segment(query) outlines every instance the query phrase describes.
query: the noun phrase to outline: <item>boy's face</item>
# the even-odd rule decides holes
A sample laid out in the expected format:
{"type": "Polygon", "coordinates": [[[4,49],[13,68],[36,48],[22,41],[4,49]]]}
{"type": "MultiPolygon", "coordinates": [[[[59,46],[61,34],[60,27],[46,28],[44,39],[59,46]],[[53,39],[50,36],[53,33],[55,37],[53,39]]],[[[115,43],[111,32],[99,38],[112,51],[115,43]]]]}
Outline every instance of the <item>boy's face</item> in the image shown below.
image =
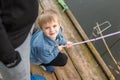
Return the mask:
{"type": "Polygon", "coordinates": [[[42,28],[43,31],[46,35],[47,36],[52,39],[55,40],[57,35],[58,35],[60,27],[60,26],[57,20],[53,21],[43,25],[42,28]]]}

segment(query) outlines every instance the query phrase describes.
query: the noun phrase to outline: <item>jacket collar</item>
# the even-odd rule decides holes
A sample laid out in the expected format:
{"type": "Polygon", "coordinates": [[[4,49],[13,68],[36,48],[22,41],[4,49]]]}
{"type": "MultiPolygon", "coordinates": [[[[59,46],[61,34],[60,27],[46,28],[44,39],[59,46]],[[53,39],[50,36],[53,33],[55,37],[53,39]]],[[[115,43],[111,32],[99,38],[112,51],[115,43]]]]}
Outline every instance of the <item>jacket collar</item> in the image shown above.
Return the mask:
{"type": "Polygon", "coordinates": [[[54,40],[50,38],[43,33],[44,39],[45,41],[49,43],[49,44],[53,46],[57,45],[57,42],[54,40]]]}

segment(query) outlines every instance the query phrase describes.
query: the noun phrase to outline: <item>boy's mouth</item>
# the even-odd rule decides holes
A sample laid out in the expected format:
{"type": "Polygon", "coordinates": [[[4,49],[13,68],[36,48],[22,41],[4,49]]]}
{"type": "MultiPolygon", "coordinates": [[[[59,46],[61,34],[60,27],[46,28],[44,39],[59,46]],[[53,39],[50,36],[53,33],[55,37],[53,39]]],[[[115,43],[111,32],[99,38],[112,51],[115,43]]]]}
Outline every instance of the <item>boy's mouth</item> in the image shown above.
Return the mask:
{"type": "Polygon", "coordinates": [[[50,33],[50,35],[54,35],[56,33],[50,33]]]}

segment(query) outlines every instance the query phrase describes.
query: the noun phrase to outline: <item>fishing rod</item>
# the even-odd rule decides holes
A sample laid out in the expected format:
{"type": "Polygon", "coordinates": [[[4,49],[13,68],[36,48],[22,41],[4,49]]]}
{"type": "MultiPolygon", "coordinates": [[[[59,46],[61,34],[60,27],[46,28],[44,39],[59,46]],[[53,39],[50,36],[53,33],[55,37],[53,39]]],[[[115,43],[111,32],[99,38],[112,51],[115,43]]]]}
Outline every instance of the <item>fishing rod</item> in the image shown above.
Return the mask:
{"type": "MultiPolygon", "coordinates": [[[[86,43],[95,41],[105,38],[116,35],[120,34],[120,31],[118,31],[113,33],[112,33],[99,37],[88,40],[87,40],[80,42],[72,43],[71,46],[73,46],[86,43]]],[[[67,46],[62,46],[65,47],[67,46]]]]}

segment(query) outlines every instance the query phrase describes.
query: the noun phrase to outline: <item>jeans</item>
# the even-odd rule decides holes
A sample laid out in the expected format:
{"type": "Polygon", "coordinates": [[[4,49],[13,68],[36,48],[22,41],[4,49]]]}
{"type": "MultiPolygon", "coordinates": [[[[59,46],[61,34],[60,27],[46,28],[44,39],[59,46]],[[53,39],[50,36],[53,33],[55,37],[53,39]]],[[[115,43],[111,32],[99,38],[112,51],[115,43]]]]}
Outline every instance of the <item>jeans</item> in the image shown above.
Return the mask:
{"type": "Polygon", "coordinates": [[[8,68],[3,65],[1,61],[0,64],[0,75],[2,76],[2,80],[30,80],[30,42],[31,38],[32,34],[31,36],[34,26],[34,24],[26,39],[23,43],[23,45],[22,43],[19,47],[18,46],[15,50],[19,52],[22,59],[20,63],[16,66],[12,68],[8,68]]]}

